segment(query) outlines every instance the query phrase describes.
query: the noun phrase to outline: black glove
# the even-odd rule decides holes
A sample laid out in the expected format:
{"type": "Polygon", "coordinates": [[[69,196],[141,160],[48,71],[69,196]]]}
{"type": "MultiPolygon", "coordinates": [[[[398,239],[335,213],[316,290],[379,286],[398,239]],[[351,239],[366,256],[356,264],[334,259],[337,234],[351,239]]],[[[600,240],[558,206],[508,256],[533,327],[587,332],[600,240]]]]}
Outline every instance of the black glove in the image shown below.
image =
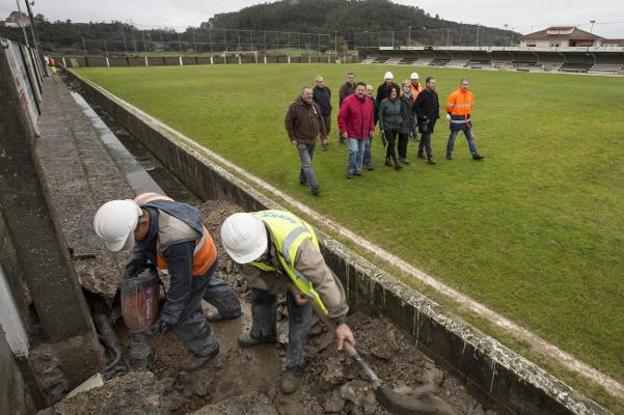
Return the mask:
{"type": "Polygon", "coordinates": [[[158,330],[161,335],[164,335],[171,330],[172,326],[170,325],[165,321],[161,319],[159,322],[158,330]]]}
{"type": "Polygon", "coordinates": [[[145,260],[141,258],[133,258],[125,267],[125,276],[131,278],[136,276],[145,270],[147,264],[145,260]]]}

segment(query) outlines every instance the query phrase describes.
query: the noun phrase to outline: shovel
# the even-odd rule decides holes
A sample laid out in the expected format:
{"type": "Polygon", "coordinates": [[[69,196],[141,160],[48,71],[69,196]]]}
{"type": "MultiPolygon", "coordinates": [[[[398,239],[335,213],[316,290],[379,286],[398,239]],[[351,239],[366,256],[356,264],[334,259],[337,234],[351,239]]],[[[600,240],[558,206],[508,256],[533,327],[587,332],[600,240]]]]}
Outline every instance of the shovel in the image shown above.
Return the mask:
{"type": "MultiPolygon", "coordinates": [[[[380,379],[363,359],[352,344],[345,340],[343,349],[347,355],[351,357],[361,371],[371,382],[376,399],[380,405],[390,412],[397,415],[440,415],[450,413],[444,408],[441,412],[438,406],[431,403],[420,400],[420,396],[432,391],[432,386],[426,385],[407,393],[399,393],[383,386],[380,379]]],[[[329,331],[335,334],[335,324],[328,319],[326,315],[313,303],[314,311],[329,331]]]]}

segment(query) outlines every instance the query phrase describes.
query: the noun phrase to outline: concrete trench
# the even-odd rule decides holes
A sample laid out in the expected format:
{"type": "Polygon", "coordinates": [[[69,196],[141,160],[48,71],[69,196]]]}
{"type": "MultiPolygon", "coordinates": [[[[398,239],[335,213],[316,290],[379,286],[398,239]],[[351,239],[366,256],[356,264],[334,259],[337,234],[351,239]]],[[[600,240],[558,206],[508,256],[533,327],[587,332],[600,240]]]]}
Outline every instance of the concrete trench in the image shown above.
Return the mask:
{"type": "MultiPolygon", "coordinates": [[[[66,83],[83,96],[71,93],[58,76],[47,80],[40,139],[33,146],[33,160],[67,265],[87,296],[86,306],[93,308],[93,302],[103,302],[111,311],[125,257],[108,254],[91,232],[91,221],[96,208],[110,198],[127,198],[144,191],[163,191],[178,200],[196,205],[203,212],[206,224],[218,244],[218,226],[227,215],[236,211],[280,207],[273,201],[252,189],[202,152],[139,111],[93,85],[70,74],[66,83]]],[[[355,312],[349,317],[361,352],[388,386],[400,389],[431,382],[439,389],[430,399],[444,401],[453,413],[460,415],[529,414],[606,414],[610,413],[515,353],[442,310],[437,304],[397,282],[394,278],[322,232],[322,250],[329,264],[347,288],[350,305],[355,312]]],[[[244,315],[238,320],[211,325],[222,346],[219,356],[203,368],[191,373],[185,370],[190,355],[172,335],[150,337],[153,353],[147,372],[129,371],[127,331],[119,320],[115,327],[125,353],[121,363],[122,369],[108,384],[60,401],[41,414],[109,413],[286,414],[387,414],[375,401],[369,385],[359,376],[356,367],[334,349],[330,335],[316,322],[308,346],[308,365],[301,389],[291,397],[279,393],[279,379],[285,348],[287,324],[283,303],[279,312],[279,344],[240,350],[235,337],[249,326],[249,307],[245,281],[231,262],[221,253],[221,266],[216,276],[229,282],[243,301],[244,315]]],[[[67,350],[60,359],[75,365],[61,365],[66,382],[59,394],[65,393],[96,370],[76,370],[75,359],[67,359],[67,350]]],[[[59,351],[52,346],[48,356],[53,360],[59,351]]],[[[100,370],[105,362],[94,358],[100,370]]]]}

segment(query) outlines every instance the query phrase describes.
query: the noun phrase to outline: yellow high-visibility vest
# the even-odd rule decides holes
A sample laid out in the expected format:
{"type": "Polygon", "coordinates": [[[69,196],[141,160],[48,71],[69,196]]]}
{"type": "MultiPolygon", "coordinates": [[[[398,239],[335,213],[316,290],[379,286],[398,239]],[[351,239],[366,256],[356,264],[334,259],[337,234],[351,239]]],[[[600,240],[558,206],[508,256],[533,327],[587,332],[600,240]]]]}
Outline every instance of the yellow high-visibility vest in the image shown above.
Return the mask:
{"type": "MultiPolygon", "coordinates": [[[[311,298],[326,315],[328,311],[321,299],[319,295],[314,289],[311,282],[302,274],[295,269],[295,260],[298,249],[305,240],[310,240],[315,248],[320,252],[320,248],[316,234],[310,225],[290,212],[277,210],[267,210],[256,212],[255,215],[264,222],[273,238],[277,251],[277,255],[282,266],[288,276],[298,289],[305,295],[311,298]]],[[[268,272],[276,271],[275,267],[259,262],[253,262],[250,264],[263,271],[268,272]]]]}

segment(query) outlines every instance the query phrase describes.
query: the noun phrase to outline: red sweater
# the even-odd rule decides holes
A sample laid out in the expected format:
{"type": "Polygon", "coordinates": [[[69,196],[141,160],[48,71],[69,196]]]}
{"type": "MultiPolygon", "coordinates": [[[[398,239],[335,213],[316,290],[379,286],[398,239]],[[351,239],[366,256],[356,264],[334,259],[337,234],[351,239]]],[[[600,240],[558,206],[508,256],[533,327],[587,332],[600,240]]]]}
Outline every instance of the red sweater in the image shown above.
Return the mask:
{"type": "Polygon", "coordinates": [[[354,93],[343,100],[338,116],[338,125],[341,132],[346,132],[348,137],[360,140],[368,139],[375,130],[373,103],[369,96],[362,99],[358,98],[354,93]]]}

